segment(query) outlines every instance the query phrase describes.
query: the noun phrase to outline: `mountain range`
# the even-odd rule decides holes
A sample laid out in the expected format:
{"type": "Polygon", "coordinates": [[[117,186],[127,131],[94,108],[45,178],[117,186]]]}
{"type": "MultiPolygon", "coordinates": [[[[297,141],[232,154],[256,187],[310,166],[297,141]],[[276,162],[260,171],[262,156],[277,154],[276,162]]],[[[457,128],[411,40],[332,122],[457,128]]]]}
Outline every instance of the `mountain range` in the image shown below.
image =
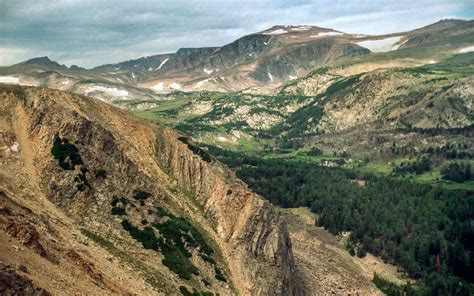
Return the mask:
{"type": "Polygon", "coordinates": [[[375,36],[305,25],[280,25],[242,37],[221,47],[188,48],[89,69],[64,65],[43,56],[0,69],[0,277],[0,294],[23,295],[89,294],[154,295],[326,295],[330,294],[391,295],[466,294],[474,292],[472,235],[474,134],[474,21],[446,19],[415,30],[375,36]]]}
{"type": "MultiPolygon", "coordinates": [[[[303,77],[315,68],[336,64],[343,64],[349,61],[363,63],[368,59],[386,60],[414,65],[419,65],[436,61],[444,55],[468,49],[472,44],[472,21],[456,20],[443,20],[431,25],[411,31],[377,36],[346,33],[330,29],[313,26],[275,26],[263,31],[245,36],[221,47],[197,48],[182,48],[175,53],[155,55],[119,63],[100,66],[90,69],[84,69],[74,65],[69,68],[45,57],[36,58],[8,67],[4,67],[0,69],[2,75],[13,75],[25,84],[50,86],[55,88],[90,94],[96,93],[104,97],[114,93],[113,88],[128,90],[131,85],[138,89],[132,89],[127,97],[124,91],[122,97],[132,99],[139,95],[152,98],[157,93],[164,93],[176,91],[241,91],[255,87],[276,86],[288,81],[303,77]],[[108,91],[102,88],[94,89],[99,86],[108,87],[108,91]]],[[[120,93],[115,91],[116,97],[120,97],[120,93]]]]}

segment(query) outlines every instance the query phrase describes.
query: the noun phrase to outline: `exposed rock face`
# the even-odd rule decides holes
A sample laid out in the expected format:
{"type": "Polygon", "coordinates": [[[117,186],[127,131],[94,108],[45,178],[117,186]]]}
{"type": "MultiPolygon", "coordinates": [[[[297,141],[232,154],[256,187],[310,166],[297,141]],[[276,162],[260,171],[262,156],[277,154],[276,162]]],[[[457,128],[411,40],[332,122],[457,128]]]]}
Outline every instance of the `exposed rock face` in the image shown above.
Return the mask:
{"type": "Polygon", "coordinates": [[[26,295],[31,296],[35,295],[42,296],[47,296],[52,295],[44,289],[35,286],[32,281],[18,274],[15,269],[8,265],[6,265],[0,262],[0,294],[5,296],[16,295],[26,295]]]}
{"type": "Polygon", "coordinates": [[[281,221],[279,215],[269,203],[246,189],[240,181],[236,180],[231,171],[214,162],[207,163],[190,151],[185,144],[176,141],[177,134],[170,130],[163,130],[158,139],[157,154],[164,166],[176,180],[178,185],[194,192],[198,201],[204,206],[206,214],[216,222],[218,235],[228,244],[223,244],[223,250],[227,257],[232,272],[237,280],[236,284],[244,294],[261,295],[299,295],[299,288],[296,279],[290,240],[285,226],[281,221]]]}
{"type": "MultiPolygon", "coordinates": [[[[171,130],[158,128],[139,121],[126,113],[104,103],[88,98],[52,90],[20,87],[1,87],[2,103],[0,109],[5,119],[0,124],[6,147],[14,146],[15,140],[19,142],[18,152],[7,152],[5,160],[11,170],[30,178],[29,191],[40,208],[47,204],[45,215],[67,214],[65,222],[58,223],[58,218],[50,218],[54,225],[44,226],[40,217],[32,214],[30,219],[22,224],[23,218],[0,219],[1,229],[8,235],[42,256],[47,253],[62,260],[50,260],[50,265],[60,266],[69,273],[71,266],[75,266],[73,274],[81,279],[83,286],[71,288],[70,293],[77,290],[94,294],[98,290],[120,294],[139,291],[139,294],[148,294],[152,291],[176,295],[180,286],[218,292],[222,295],[238,293],[244,295],[300,295],[288,232],[276,209],[267,202],[248,190],[229,170],[214,160],[203,160],[192,147],[178,140],[179,134],[171,130]],[[192,257],[193,263],[200,268],[200,277],[209,281],[211,286],[179,279],[160,263],[162,259],[160,252],[146,250],[123,230],[120,221],[126,218],[136,225],[143,221],[157,222],[151,213],[156,204],[170,212],[183,217],[199,226],[219,254],[213,266],[192,257]],[[88,235],[114,258],[105,262],[90,243],[72,248],[61,233],[63,227],[75,233],[71,240],[84,240],[77,235],[79,226],[94,235],[88,235]],[[152,196],[145,201],[131,200],[122,205],[125,216],[111,216],[111,206],[115,197],[130,197],[137,190],[146,190],[152,196]],[[53,159],[52,148],[59,139],[65,139],[67,156],[56,155],[53,159]],[[228,284],[217,281],[213,275],[214,266],[224,270],[228,284]],[[158,280],[147,277],[131,282],[133,278],[144,274],[158,276],[158,280]],[[122,278],[131,279],[123,283],[122,278]]],[[[0,189],[7,188],[13,192],[21,192],[21,188],[6,170],[0,172],[0,189]]],[[[26,203],[26,199],[18,194],[15,202],[26,203]]],[[[53,289],[69,284],[66,280],[53,289]]],[[[2,207],[2,211],[12,212],[9,207],[2,207]]]]}

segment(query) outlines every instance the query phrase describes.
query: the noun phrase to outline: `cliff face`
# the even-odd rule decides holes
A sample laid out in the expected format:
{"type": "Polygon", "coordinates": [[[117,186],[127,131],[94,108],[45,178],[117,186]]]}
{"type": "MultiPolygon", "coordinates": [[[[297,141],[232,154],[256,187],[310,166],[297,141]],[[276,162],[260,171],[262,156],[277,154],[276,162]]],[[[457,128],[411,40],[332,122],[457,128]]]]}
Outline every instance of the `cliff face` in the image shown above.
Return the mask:
{"type": "Polygon", "coordinates": [[[231,171],[214,161],[206,162],[187,148],[185,143],[176,140],[178,135],[170,130],[162,130],[157,140],[157,156],[164,167],[176,181],[178,186],[194,192],[197,201],[204,207],[206,215],[215,221],[217,234],[224,243],[222,247],[231,271],[236,279],[236,284],[243,294],[262,295],[298,295],[299,289],[296,280],[291,244],[286,227],[282,222],[279,215],[273,206],[247,189],[244,184],[235,178],[231,171]]]}
{"type": "MultiPolygon", "coordinates": [[[[2,119],[0,123],[1,146],[6,147],[1,156],[3,166],[0,175],[1,209],[10,213],[0,220],[0,240],[4,239],[4,234],[22,243],[22,233],[31,231],[25,250],[35,259],[24,263],[31,274],[18,272],[19,276],[32,280],[34,286],[53,293],[81,291],[94,294],[101,293],[176,294],[183,288],[217,292],[223,295],[238,293],[244,295],[295,295],[299,293],[288,232],[276,209],[246,188],[227,168],[206,156],[172,130],[157,128],[142,122],[111,106],[85,97],[44,89],[2,86],[0,90],[2,119]],[[172,247],[173,238],[166,238],[166,229],[160,228],[169,220],[176,222],[184,238],[192,241],[173,251],[192,271],[191,275],[170,272],[177,264],[165,265],[166,249],[172,247]],[[139,234],[146,230],[166,239],[166,246],[147,244],[139,234]],[[48,284],[46,276],[62,278],[54,285],[48,284]],[[128,233],[125,221],[137,229],[128,233]],[[22,208],[32,209],[29,215],[21,215],[22,208]],[[214,249],[205,256],[202,252],[204,247],[214,249]],[[44,266],[45,272],[40,272],[40,266],[44,266]],[[45,257],[49,264],[41,263],[45,257]],[[200,232],[205,242],[199,240],[200,232]],[[143,199],[137,193],[146,194],[143,199]],[[186,258],[179,257],[182,251],[186,258]]],[[[0,259],[9,265],[16,265],[20,259],[10,255],[14,250],[3,250],[0,259]]]]}

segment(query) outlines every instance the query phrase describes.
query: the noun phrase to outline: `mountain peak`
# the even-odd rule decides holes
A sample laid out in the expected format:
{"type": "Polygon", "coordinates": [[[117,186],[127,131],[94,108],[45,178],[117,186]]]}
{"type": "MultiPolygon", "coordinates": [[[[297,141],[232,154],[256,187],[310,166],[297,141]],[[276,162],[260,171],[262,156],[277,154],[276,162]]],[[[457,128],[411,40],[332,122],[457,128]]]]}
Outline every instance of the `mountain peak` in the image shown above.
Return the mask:
{"type": "Polygon", "coordinates": [[[453,27],[460,25],[461,25],[467,22],[467,20],[457,19],[441,19],[441,20],[419,29],[425,29],[430,28],[441,29],[453,27]]]}
{"type": "Polygon", "coordinates": [[[56,69],[66,69],[68,68],[64,65],[62,65],[55,61],[53,61],[47,56],[42,56],[44,57],[39,57],[33,58],[17,64],[18,65],[34,65],[45,66],[56,69]]]}

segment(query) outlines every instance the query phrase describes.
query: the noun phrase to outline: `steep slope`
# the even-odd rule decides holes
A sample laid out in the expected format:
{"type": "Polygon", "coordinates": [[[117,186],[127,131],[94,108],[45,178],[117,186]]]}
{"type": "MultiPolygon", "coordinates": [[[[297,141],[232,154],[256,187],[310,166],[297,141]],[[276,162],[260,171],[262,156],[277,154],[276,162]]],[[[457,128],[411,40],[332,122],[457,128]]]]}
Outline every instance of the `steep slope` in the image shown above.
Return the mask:
{"type": "Polygon", "coordinates": [[[467,139],[461,135],[472,130],[473,119],[473,63],[474,53],[462,53],[438,63],[415,67],[377,69],[353,75],[343,74],[340,66],[321,68],[282,87],[276,96],[242,93],[203,93],[180,97],[154,109],[136,112],[140,116],[173,126],[200,142],[234,150],[257,151],[304,146],[308,147],[317,143],[318,148],[328,153],[353,151],[355,155],[376,158],[390,150],[395,141],[402,147],[414,145],[418,149],[431,149],[451,143],[470,146],[467,139]],[[442,133],[433,138],[428,131],[442,133]]]}
{"type": "Polygon", "coordinates": [[[1,134],[2,147],[0,178],[1,201],[0,235],[2,250],[0,258],[7,267],[1,269],[17,282],[17,292],[22,293],[35,287],[52,293],[121,294],[135,293],[140,294],[176,294],[185,289],[218,292],[223,296],[237,292],[243,295],[300,295],[288,233],[276,209],[246,188],[229,170],[171,130],[150,126],[109,105],[84,97],[46,89],[1,85],[1,134]]]}
{"type": "Polygon", "coordinates": [[[283,88],[281,93],[312,95],[316,97],[312,105],[318,104],[324,108],[324,114],[316,121],[311,121],[307,118],[300,118],[302,124],[306,124],[308,129],[326,131],[336,131],[360,125],[376,124],[384,128],[462,128],[472,124],[472,105],[473,95],[472,82],[474,70],[472,66],[474,54],[466,53],[457,55],[440,63],[413,68],[397,69],[382,69],[346,77],[337,75],[337,70],[325,69],[317,71],[305,78],[283,88]]]}
{"type": "Polygon", "coordinates": [[[133,84],[147,80],[152,72],[160,70],[173,54],[159,54],[151,56],[123,62],[116,64],[109,64],[96,67],[90,70],[91,72],[95,72],[102,76],[114,78],[117,82],[133,84]]]}
{"type": "Polygon", "coordinates": [[[370,51],[350,42],[348,38],[335,38],[345,34],[338,32],[313,26],[276,26],[265,31],[245,36],[227,45],[217,48],[180,49],[156,74],[156,78],[142,86],[153,87],[160,84],[165,88],[172,83],[178,84],[180,89],[187,90],[239,90],[249,87],[267,84],[276,84],[305,74],[312,68],[357,56],[368,55],[370,51]]]}
{"type": "Polygon", "coordinates": [[[26,66],[30,65],[41,66],[54,70],[65,70],[69,69],[64,65],[61,65],[55,61],[50,60],[49,57],[45,56],[43,57],[33,58],[15,65],[20,66],[26,66]]]}

